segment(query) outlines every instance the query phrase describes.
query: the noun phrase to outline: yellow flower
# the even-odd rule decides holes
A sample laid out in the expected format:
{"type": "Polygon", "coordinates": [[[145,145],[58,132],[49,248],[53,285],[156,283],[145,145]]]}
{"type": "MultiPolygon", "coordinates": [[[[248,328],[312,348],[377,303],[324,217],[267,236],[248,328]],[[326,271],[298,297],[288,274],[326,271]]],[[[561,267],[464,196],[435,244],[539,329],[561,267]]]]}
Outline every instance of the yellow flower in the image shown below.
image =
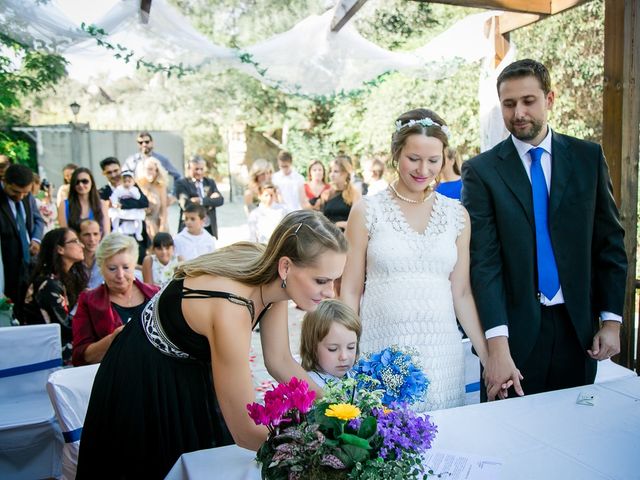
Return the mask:
{"type": "Polygon", "coordinates": [[[383,414],[385,414],[385,415],[390,413],[394,411],[393,410],[386,407],[383,407],[383,414]]]}
{"type": "Polygon", "coordinates": [[[359,408],[351,404],[331,404],[327,409],[324,414],[328,417],[334,417],[346,421],[356,418],[360,416],[361,412],[359,408]]]}

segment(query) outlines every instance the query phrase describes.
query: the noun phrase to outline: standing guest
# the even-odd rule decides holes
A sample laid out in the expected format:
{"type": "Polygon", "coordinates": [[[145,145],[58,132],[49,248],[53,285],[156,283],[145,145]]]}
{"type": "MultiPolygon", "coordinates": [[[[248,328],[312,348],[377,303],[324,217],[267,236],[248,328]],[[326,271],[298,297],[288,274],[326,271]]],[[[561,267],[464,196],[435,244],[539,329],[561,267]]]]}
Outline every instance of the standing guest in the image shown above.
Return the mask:
{"type": "Polygon", "coordinates": [[[292,155],[286,151],[281,151],[278,155],[277,160],[279,169],[272,177],[272,182],[278,189],[279,193],[282,197],[283,203],[288,211],[295,211],[309,206],[304,190],[304,177],[294,169],[292,165],[293,161],[292,155]]]}
{"type": "Polygon", "coordinates": [[[145,220],[147,233],[149,238],[153,239],[158,232],[166,232],[169,230],[167,209],[168,205],[167,186],[167,172],[156,158],[151,157],[146,159],[143,166],[141,175],[136,175],[136,180],[138,185],[148,199],[149,205],[146,211],[146,218],[145,220]]]}
{"type": "Polygon", "coordinates": [[[94,219],[100,224],[102,235],[105,235],[110,232],[110,224],[106,206],[100,200],[93,176],[88,168],[82,167],[78,167],[72,174],[70,182],[71,187],[68,199],[64,200],[58,211],[58,222],[61,227],[69,227],[79,232],[79,225],[82,220],[87,218],[94,219]]]}
{"type": "Polygon", "coordinates": [[[436,191],[441,194],[453,199],[460,200],[461,196],[462,182],[460,173],[461,163],[461,159],[459,154],[456,149],[452,147],[448,147],[445,151],[445,162],[440,177],[440,182],[436,188],[436,191]]]}
{"type": "Polygon", "coordinates": [[[186,207],[191,204],[200,205],[204,207],[206,212],[205,227],[207,231],[217,239],[218,237],[218,231],[216,215],[216,208],[223,205],[224,199],[220,193],[214,180],[205,176],[206,170],[206,161],[201,157],[195,156],[190,159],[189,166],[189,177],[177,181],[175,186],[176,194],[181,210],[181,218],[179,228],[180,231],[185,223],[182,214],[186,211],[186,207]]]}
{"type": "Polygon", "coordinates": [[[207,232],[204,227],[206,216],[206,211],[201,205],[191,204],[186,207],[184,214],[184,228],[174,237],[175,253],[185,260],[190,260],[197,257],[214,251],[216,246],[216,238],[207,232]]]}
{"type": "Polygon", "coordinates": [[[304,185],[304,191],[307,198],[308,202],[313,209],[319,209],[319,205],[317,203],[324,191],[329,190],[330,186],[326,181],[326,173],[324,165],[321,161],[316,160],[309,164],[307,171],[307,176],[308,180],[304,185]]]}
{"type": "Polygon", "coordinates": [[[137,140],[139,151],[126,159],[124,163],[124,170],[129,170],[138,173],[138,167],[142,168],[146,159],[151,158],[157,159],[165,170],[173,177],[174,182],[182,178],[180,173],[168,158],[154,151],[154,146],[152,136],[148,131],[138,133],[137,140]]]}
{"type": "Polygon", "coordinates": [[[43,179],[38,185],[38,188],[36,192],[35,186],[36,182],[34,180],[34,186],[32,189],[32,194],[35,198],[38,209],[45,223],[44,233],[46,233],[54,228],[55,228],[55,223],[57,219],[57,209],[53,199],[53,188],[47,179],[43,179]]]}
{"type": "Polygon", "coordinates": [[[42,240],[41,247],[25,299],[24,312],[24,324],[58,323],[61,327],[62,353],[63,362],[69,365],[72,355],[72,322],[70,313],[73,309],[80,293],[84,290],[87,284],[87,276],[82,264],[84,258],[82,245],[75,232],[67,228],[57,228],[45,234],[42,240]]]}
{"type": "Polygon", "coordinates": [[[7,168],[13,163],[10,158],[6,155],[2,154],[0,154],[0,181],[4,180],[4,175],[7,168]]]}
{"type": "Polygon", "coordinates": [[[487,347],[471,291],[469,276],[469,253],[470,223],[466,211],[460,203],[432,191],[443,164],[444,151],[448,144],[448,128],[442,118],[430,109],[415,109],[402,114],[396,121],[391,143],[392,165],[399,176],[384,193],[366,197],[352,209],[347,228],[349,251],[341,293],[343,301],[360,313],[363,326],[361,345],[363,351],[378,351],[391,345],[415,348],[430,385],[425,400],[415,405],[418,410],[425,411],[462,406],[465,399],[465,362],[463,345],[456,321],[456,314],[484,365],[487,357],[487,347]]]}
{"type": "Polygon", "coordinates": [[[143,275],[143,279],[145,283],[159,286],[163,286],[172,279],[176,268],[183,258],[175,254],[175,248],[173,239],[169,233],[163,232],[158,232],[154,238],[152,246],[153,253],[145,257],[142,267],[143,275]]]}
{"type": "Polygon", "coordinates": [[[150,299],[158,290],[157,286],[145,284],[137,280],[134,275],[137,255],[137,244],[133,238],[117,233],[111,233],[102,240],[96,254],[97,261],[104,280],[103,284],[91,290],[87,290],[81,293],[78,300],[78,307],[72,323],[73,339],[73,362],[75,366],[100,363],[113,341],[127,322],[139,323],[142,311],[150,299]]]}
{"type": "Polygon", "coordinates": [[[244,207],[246,215],[249,216],[250,212],[257,207],[260,202],[260,188],[267,183],[272,183],[273,168],[271,163],[264,159],[256,159],[253,163],[249,172],[249,180],[247,188],[244,193],[244,207]]]}
{"type": "Polygon", "coordinates": [[[327,218],[338,226],[341,230],[345,230],[352,205],[358,201],[361,196],[359,192],[351,183],[351,178],[352,168],[351,163],[346,160],[344,156],[339,156],[330,162],[329,167],[330,189],[326,191],[321,195],[320,204],[321,210],[327,218]]]}
{"type": "MultiPolygon", "coordinates": [[[[100,197],[107,206],[110,204],[110,198],[113,192],[122,182],[122,173],[120,163],[118,159],[114,157],[107,157],[100,162],[103,175],[109,183],[100,189],[100,197]]],[[[149,207],[149,202],[147,197],[142,191],[139,198],[120,198],[120,208],[123,210],[136,209],[145,209],[149,207]]],[[[146,254],[146,251],[149,244],[149,238],[147,233],[146,225],[142,230],[142,240],[138,242],[139,251],[138,258],[138,264],[141,264],[146,254]]]]}
{"type": "Polygon", "coordinates": [[[6,297],[10,298],[14,304],[14,316],[21,321],[22,307],[30,274],[31,257],[37,255],[39,251],[44,228],[44,221],[39,213],[34,197],[30,193],[33,180],[33,173],[28,167],[18,164],[13,164],[6,169],[4,179],[0,186],[0,237],[5,285],[4,292],[6,297]]]}
{"type": "Polygon", "coordinates": [[[121,208],[121,201],[128,199],[140,200],[141,196],[140,190],[135,184],[134,175],[132,171],[127,170],[121,173],[121,184],[113,190],[110,199],[111,208],[109,208],[109,215],[112,226],[112,230],[121,233],[134,237],[140,243],[143,239],[143,228],[145,223],[146,213],[145,209],[125,209],[121,208]]]}
{"type": "Polygon", "coordinates": [[[68,198],[70,190],[70,183],[73,172],[79,167],[73,163],[67,163],[63,168],[62,175],[63,173],[63,184],[58,189],[56,199],[56,207],[59,209],[63,202],[68,198]]]}
{"type": "Polygon", "coordinates": [[[371,162],[370,169],[370,176],[369,181],[367,185],[367,194],[365,195],[371,196],[383,191],[387,189],[389,184],[384,177],[385,167],[383,162],[379,159],[375,159],[371,162]]]}
{"type": "Polygon", "coordinates": [[[255,425],[247,414],[246,405],[255,401],[249,358],[252,329],[259,324],[266,368],[278,382],[288,381],[294,376],[312,382],[290,353],[287,306],[289,299],[308,312],[314,310],[322,300],[333,296],[333,281],[342,273],[347,245],[341,232],[318,212],[300,211],[288,214],[279,226],[266,247],[254,243],[240,242],[181,265],[172,281],[147,306],[140,321],[129,322],[104,357],[95,379],[81,438],[77,478],[164,478],[182,453],[236,443],[239,447],[257,450],[267,438],[268,428],[255,425]],[[105,455],[117,443],[119,452],[105,461],[105,455]]]}
{"type": "Polygon", "coordinates": [[[79,238],[83,245],[84,257],[83,264],[87,273],[88,279],[87,288],[92,289],[97,287],[102,284],[103,278],[96,259],[96,252],[99,246],[101,238],[100,227],[96,221],[91,219],[86,219],[80,222],[79,238]]]}
{"type": "Polygon", "coordinates": [[[280,204],[276,203],[277,194],[276,189],[272,184],[266,184],[261,187],[260,202],[259,206],[251,212],[248,219],[249,235],[249,241],[266,244],[277,226],[287,213],[285,207],[280,204]]]}
{"type": "Polygon", "coordinates": [[[490,355],[488,365],[497,367],[485,375],[488,398],[492,398],[508,378],[514,381],[513,393],[522,395],[591,384],[595,377],[597,360],[607,359],[620,351],[620,330],[625,292],[627,265],[622,229],[602,148],[596,144],[557,133],[548,126],[548,115],[555,101],[548,69],[536,60],[526,59],[509,64],[497,78],[497,88],[504,122],[511,135],[492,149],[466,162],[462,168],[463,202],[469,211],[472,223],[471,260],[472,286],[489,343],[490,355]]]}

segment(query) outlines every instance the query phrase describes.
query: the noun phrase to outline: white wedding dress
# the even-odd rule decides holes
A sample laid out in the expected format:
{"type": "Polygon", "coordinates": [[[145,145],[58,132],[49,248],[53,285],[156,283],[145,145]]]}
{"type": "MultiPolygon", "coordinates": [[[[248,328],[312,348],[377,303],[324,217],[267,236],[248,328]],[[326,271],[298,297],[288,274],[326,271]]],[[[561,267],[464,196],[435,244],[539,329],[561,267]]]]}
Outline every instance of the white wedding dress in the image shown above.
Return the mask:
{"type": "Polygon", "coordinates": [[[408,224],[393,195],[388,189],[370,197],[366,197],[366,224],[369,234],[366,262],[366,277],[360,312],[363,328],[360,347],[361,352],[377,352],[386,347],[393,345],[414,347],[419,353],[421,366],[430,382],[425,400],[415,406],[417,411],[428,411],[464,405],[465,396],[464,377],[464,353],[454,311],[451,288],[449,277],[457,260],[456,240],[464,226],[463,208],[459,202],[436,193],[431,215],[425,231],[419,234],[408,224]]]}

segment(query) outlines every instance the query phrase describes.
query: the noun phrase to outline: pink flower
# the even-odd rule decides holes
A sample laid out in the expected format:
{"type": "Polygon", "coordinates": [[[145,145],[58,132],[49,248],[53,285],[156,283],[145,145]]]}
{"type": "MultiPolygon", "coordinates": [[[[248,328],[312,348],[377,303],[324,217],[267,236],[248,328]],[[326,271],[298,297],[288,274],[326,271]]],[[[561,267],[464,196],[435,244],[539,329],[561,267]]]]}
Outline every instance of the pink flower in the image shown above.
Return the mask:
{"type": "Polygon", "coordinates": [[[247,404],[247,409],[252,420],[258,425],[266,425],[271,429],[280,425],[293,422],[300,423],[301,416],[309,412],[315,398],[315,391],[308,391],[308,383],[293,377],[290,382],[281,384],[269,391],[265,392],[264,402],[264,406],[257,403],[247,404]]]}

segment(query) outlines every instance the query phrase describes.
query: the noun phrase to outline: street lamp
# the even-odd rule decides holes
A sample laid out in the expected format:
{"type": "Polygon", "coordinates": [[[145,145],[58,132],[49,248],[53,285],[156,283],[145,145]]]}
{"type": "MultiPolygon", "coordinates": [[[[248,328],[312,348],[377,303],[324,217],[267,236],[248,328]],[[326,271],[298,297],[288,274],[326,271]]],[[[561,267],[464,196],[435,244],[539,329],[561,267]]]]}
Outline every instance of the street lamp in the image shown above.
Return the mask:
{"type": "Polygon", "coordinates": [[[77,123],[77,116],[80,110],[81,106],[75,101],[69,105],[74,116],[74,123],[77,123]]]}

